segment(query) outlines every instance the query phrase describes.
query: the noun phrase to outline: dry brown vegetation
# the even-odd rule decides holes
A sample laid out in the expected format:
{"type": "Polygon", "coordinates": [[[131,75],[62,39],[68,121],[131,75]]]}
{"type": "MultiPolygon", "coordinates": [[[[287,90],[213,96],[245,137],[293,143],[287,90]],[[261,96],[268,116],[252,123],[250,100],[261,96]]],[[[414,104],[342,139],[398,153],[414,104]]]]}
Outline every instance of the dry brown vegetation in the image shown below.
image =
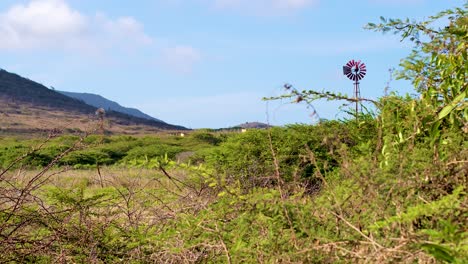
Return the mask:
{"type": "MultiPolygon", "coordinates": [[[[27,135],[35,135],[46,134],[50,130],[64,131],[69,133],[90,131],[94,125],[98,120],[97,116],[93,114],[85,114],[77,112],[56,109],[37,106],[31,104],[17,103],[12,103],[0,97],[0,105],[2,105],[0,112],[0,134],[7,135],[16,135],[20,134],[27,135]]],[[[164,131],[169,132],[171,131],[144,124],[137,124],[133,122],[124,123],[119,119],[111,116],[106,118],[105,125],[106,133],[111,134],[131,134],[131,135],[156,133],[164,131]]]]}

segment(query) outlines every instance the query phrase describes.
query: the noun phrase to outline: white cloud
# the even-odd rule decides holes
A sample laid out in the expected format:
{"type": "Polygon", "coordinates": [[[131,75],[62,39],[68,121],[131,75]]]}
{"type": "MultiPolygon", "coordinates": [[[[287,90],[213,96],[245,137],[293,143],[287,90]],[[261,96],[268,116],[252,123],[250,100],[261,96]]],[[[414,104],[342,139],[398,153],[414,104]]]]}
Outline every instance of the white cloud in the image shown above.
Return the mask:
{"type": "Polygon", "coordinates": [[[124,40],[125,43],[151,43],[151,38],[144,33],[143,26],[134,19],[130,17],[123,17],[115,19],[109,18],[102,14],[98,14],[94,16],[87,16],[71,8],[65,0],[32,0],[25,5],[21,4],[14,5],[6,11],[0,14],[0,35],[2,40],[0,43],[0,49],[16,50],[31,49],[57,48],[90,49],[98,49],[102,46],[106,46],[121,42],[115,40],[124,40]]]}
{"type": "Polygon", "coordinates": [[[179,73],[186,74],[191,73],[193,68],[194,64],[198,63],[201,59],[201,53],[196,49],[190,46],[176,46],[171,48],[166,48],[163,52],[163,61],[164,65],[169,67],[173,70],[179,73]]]}
{"type": "Polygon", "coordinates": [[[260,14],[283,14],[298,11],[305,8],[318,4],[319,0],[254,0],[256,1],[248,0],[211,0],[217,8],[226,9],[232,9],[237,10],[242,12],[260,14]]]}
{"type": "Polygon", "coordinates": [[[111,19],[102,14],[97,14],[96,16],[97,24],[102,26],[103,31],[114,36],[125,40],[132,39],[140,43],[146,44],[150,44],[153,40],[144,32],[143,25],[137,21],[132,17],[121,17],[114,20],[111,19]]]}
{"type": "Polygon", "coordinates": [[[118,62],[124,52],[131,55],[135,55],[142,52],[142,45],[147,47],[145,56],[149,58],[156,53],[162,53],[161,66],[182,74],[190,73],[194,65],[201,60],[201,53],[191,46],[163,45],[154,45],[154,39],[146,33],[142,24],[133,17],[127,16],[112,18],[105,14],[98,12],[92,15],[85,14],[72,8],[65,0],[31,0],[27,3],[15,4],[5,11],[0,10],[0,51],[20,51],[31,50],[35,52],[62,52],[77,51],[79,56],[83,54],[102,62],[114,64],[118,62]]]}
{"type": "Polygon", "coordinates": [[[87,22],[85,17],[78,12],[71,9],[62,0],[35,0],[26,5],[16,5],[12,7],[6,12],[0,15],[0,32],[2,40],[0,43],[0,48],[17,49],[29,48],[39,46],[47,46],[63,39],[74,38],[82,34],[85,30],[87,22]]]}

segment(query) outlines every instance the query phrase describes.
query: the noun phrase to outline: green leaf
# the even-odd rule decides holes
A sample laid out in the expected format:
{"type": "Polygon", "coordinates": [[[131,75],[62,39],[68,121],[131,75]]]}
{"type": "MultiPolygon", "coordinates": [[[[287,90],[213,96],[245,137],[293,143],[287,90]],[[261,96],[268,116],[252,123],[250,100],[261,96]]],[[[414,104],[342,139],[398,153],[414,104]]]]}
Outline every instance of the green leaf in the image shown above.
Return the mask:
{"type": "Polygon", "coordinates": [[[453,263],[455,262],[455,258],[449,248],[439,245],[430,243],[426,243],[421,245],[421,248],[428,252],[431,255],[435,258],[440,261],[444,261],[449,263],[453,263]]]}
{"type": "Polygon", "coordinates": [[[441,110],[438,115],[438,119],[440,120],[447,116],[457,105],[460,102],[466,98],[466,91],[465,91],[460,94],[450,103],[441,110]]]}

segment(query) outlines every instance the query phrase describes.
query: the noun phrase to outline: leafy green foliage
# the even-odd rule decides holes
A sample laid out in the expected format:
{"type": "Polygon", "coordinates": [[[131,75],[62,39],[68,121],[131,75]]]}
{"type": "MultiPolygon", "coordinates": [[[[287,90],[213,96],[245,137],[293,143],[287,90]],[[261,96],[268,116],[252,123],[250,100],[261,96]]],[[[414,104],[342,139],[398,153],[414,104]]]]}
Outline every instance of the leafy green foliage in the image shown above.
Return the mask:
{"type": "Polygon", "coordinates": [[[281,174],[281,179],[287,182],[301,182],[313,189],[321,181],[316,177],[316,173],[322,173],[336,169],[339,164],[340,150],[345,148],[355,152],[361,151],[356,146],[358,141],[363,137],[373,138],[375,127],[372,123],[362,122],[356,126],[353,121],[348,122],[328,121],[315,126],[303,125],[294,125],[283,128],[273,128],[269,130],[252,130],[231,137],[205,157],[208,164],[216,169],[216,173],[226,175],[228,181],[233,182],[239,181],[247,188],[258,186],[269,186],[277,180],[273,177],[275,173],[274,157],[276,158],[281,174]]]}
{"type": "MultiPolygon", "coordinates": [[[[45,175],[42,171],[31,176],[22,176],[22,171],[0,174],[0,246],[2,262],[42,262],[211,263],[268,263],[273,262],[296,263],[432,263],[436,262],[465,263],[468,258],[467,215],[467,173],[468,141],[466,127],[466,5],[465,8],[445,11],[425,22],[381,18],[381,24],[369,24],[369,28],[384,31],[394,31],[416,42],[414,54],[402,61],[401,77],[412,80],[421,97],[401,96],[393,93],[372,102],[377,110],[376,114],[360,114],[349,120],[321,122],[315,125],[295,125],[250,131],[240,134],[218,134],[211,131],[198,131],[186,137],[170,136],[165,137],[93,136],[84,139],[79,149],[66,155],[58,165],[72,165],[117,164],[112,171],[87,171],[81,176],[63,174],[53,180],[54,174],[45,175]],[[449,18],[450,26],[439,30],[431,29],[428,24],[445,17],[449,18]],[[185,164],[174,160],[183,152],[193,154],[185,164]],[[115,176],[118,171],[124,171],[121,177],[115,176]]],[[[19,155],[30,152],[22,162],[41,167],[56,155],[79,140],[73,137],[60,137],[49,141],[42,148],[32,149],[41,142],[37,140],[21,142],[11,139],[3,139],[0,160],[5,168],[19,155]]],[[[290,90],[288,94],[277,99],[288,97],[309,104],[318,99],[356,101],[343,95],[324,92],[290,90]]]]}
{"type": "MultiPolygon", "coordinates": [[[[102,136],[94,135],[85,138],[77,150],[67,155],[59,161],[58,165],[69,165],[78,168],[87,168],[95,166],[97,164],[104,165],[125,164],[136,159],[149,159],[166,155],[171,159],[175,159],[176,155],[185,151],[201,151],[212,147],[225,140],[225,136],[206,132],[196,132],[184,138],[177,136],[156,137],[156,136],[137,137],[127,136],[117,136],[102,138],[102,136]]],[[[22,161],[22,165],[31,168],[38,168],[47,166],[55,157],[73,145],[79,138],[75,136],[62,136],[48,141],[47,144],[42,145],[39,139],[18,141],[18,140],[11,138],[0,139],[2,146],[0,149],[0,168],[7,166],[20,156],[34,150],[37,146],[41,145],[41,148],[29,153],[26,158],[22,161]]]]}
{"type": "Polygon", "coordinates": [[[468,3],[462,8],[457,8],[444,11],[420,23],[408,20],[393,19],[387,20],[383,19],[381,24],[370,23],[367,28],[384,32],[391,31],[401,33],[403,39],[408,38],[416,43],[413,53],[401,62],[402,70],[398,73],[398,78],[411,80],[417,90],[421,95],[421,99],[415,102],[425,107],[428,116],[432,116],[432,123],[429,129],[438,130],[441,124],[458,130],[468,123],[467,96],[468,83],[467,79],[468,71],[468,28],[467,11],[468,3]],[[446,27],[438,29],[430,27],[433,23],[445,19],[450,22],[446,27]]]}

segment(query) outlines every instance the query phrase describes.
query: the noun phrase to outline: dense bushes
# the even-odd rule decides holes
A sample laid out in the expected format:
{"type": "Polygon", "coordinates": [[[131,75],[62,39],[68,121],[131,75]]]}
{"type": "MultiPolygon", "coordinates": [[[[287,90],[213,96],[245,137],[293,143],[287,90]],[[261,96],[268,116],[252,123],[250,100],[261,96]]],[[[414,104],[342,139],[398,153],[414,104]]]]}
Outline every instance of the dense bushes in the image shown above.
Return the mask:
{"type": "MultiPolygon", "coordinates": [[[[60,160],[56,165],[68,165],[78,167],[85,167],[94,166],[97,164],[103,165],[124,164],[136,159],[148,159],[165,156],[173,160],[177,154],[186,151],[194,151],[206,149],[218,144],[225,139],[225,136],[199,132],[196,132],[192,135],[182,138],[178,136],[147,136],[143,137],[121,136],[103,137],[99,135],[92,135],[84,138],[81,144],[76,145],[73,152],[67,155],[60,160]]],[[[29,153],[19,166],[24,166],[30,168],[40,168],[46,166],[58,155],[79,141],[79,136],[62,136],[60,137],[51,139],[44,144],[40,139],[26,140],[19,141],[15,139],[9,138],[0,139],[2,146],[0,149],[0,168],[5,168],[20,156],[29,153]]]]}
{"type": "Polygon", "coordinates": [[[345,149],[352,153],[357,154],[362,151],[359,144],[375,144],[377,132],[374,120],[369,115],[359,123],[353,120],[341,121],[325,121],[316,125],[292,125],[285,127],[278,127],[267,130],[250,130],[246,133],[234,135],[210,153],[206,154],[205,158],[208,164],[216,169],[216,173],[225,175],[230,182],[239,181],[247,188],[252,188],[258,186],[269,186],[276,181],[275,158],[283,181],[309,184],[314,182],[319,184],[318,179],[314,178],[314,171],[317,170],[323,173],[339,168],[340,151],[345,149]]]}

